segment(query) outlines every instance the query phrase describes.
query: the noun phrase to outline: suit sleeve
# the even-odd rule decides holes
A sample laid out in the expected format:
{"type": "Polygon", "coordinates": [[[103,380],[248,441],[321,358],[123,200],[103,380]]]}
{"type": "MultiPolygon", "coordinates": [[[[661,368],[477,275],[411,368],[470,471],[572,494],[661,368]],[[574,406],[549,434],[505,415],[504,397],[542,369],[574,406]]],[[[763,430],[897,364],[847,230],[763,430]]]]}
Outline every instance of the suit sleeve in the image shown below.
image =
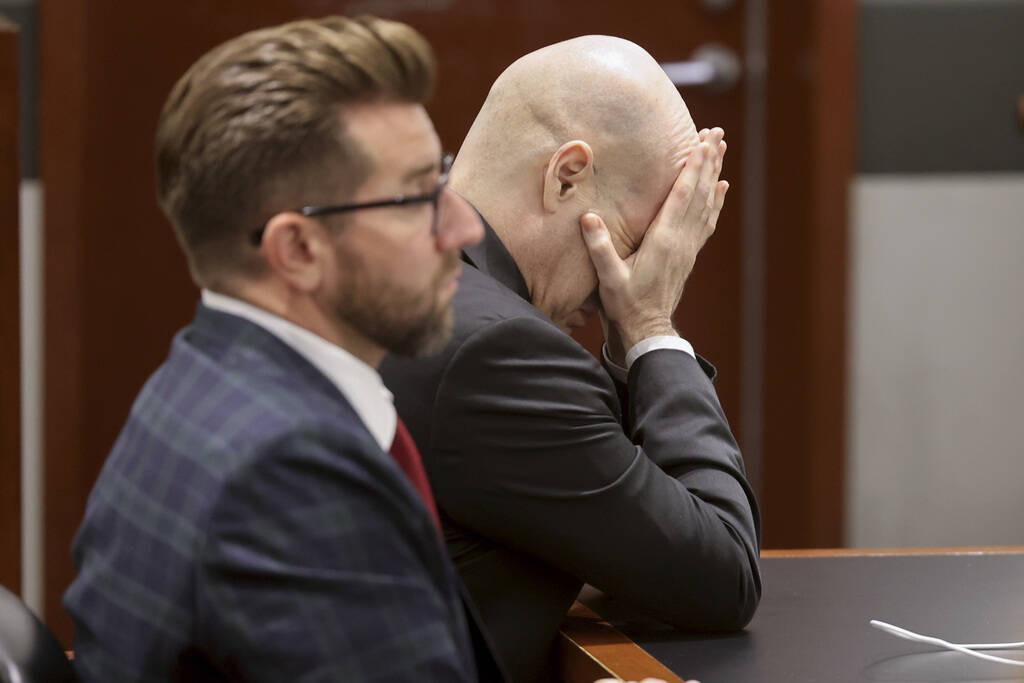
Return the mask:
{"type": "Polygon", "coordinates": [[[197,606],[200,642],[214,643],[210,657],[220,669],[246,681],[475,681],[471,652],[467,651],[465,625],[435,528],[389,469],[382,454],[375,461],[367,439],[354,449],[352,440],[298,432],[273,443],[225,487],[213,510],[198,572],[197,606]]]}
{"type": "Polygon", "coordinates": [[[645,354],[632,365],[628,379],[629,415],[621,416],[615,386],[602,367],[574,341],[541,320],[516,317],[479,330],[458,349],[445,372],[435,405],[432,450],[439,476],[433,478],[449,517],[481,534],[526,551],[678,628],[731,629],[743,627],[752,616],[762,592],[758,565],[759,525],[755,500],[744,476],[742,459],[707,374],[696,360],[681,350],[658,350],[645,354]],[[622,425],[622,417],[632,426],[628,435],[622,425]]]}

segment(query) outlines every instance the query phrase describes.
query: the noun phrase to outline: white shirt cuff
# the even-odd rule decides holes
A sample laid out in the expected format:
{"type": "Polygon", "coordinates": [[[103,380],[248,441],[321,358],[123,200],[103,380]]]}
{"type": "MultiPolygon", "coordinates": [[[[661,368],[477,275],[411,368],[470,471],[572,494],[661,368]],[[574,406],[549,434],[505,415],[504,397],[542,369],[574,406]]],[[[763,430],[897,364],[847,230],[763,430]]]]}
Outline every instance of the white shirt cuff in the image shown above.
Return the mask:
{"type": "Polygon", "coordinates": [[[602,344],[602,357],[605,365],[612,377],[620,382],[625,383],[628,377],[628,370],[639,357],[651,351],[662,349],[672,349],[684,351],[692,357],[696,358],[692,344],[683,338],[671,335],[664,335],[647,338],[634,345],[626,354],[626,368],[611,361],[608,353],[606,344],[602,344]]]}
{"type": "Polygon", "coordinates": [[[626,355],[626,360],[627,370],[642,355],[654,350],[665,349],[671,349],[680,350],[685,352],[695,359],[696,358],[694,350],[691,344],[686,340],[680,337],[672,335],[664,335],[658,336],[650,337],[639,342],[630,349],[626,355]]]}

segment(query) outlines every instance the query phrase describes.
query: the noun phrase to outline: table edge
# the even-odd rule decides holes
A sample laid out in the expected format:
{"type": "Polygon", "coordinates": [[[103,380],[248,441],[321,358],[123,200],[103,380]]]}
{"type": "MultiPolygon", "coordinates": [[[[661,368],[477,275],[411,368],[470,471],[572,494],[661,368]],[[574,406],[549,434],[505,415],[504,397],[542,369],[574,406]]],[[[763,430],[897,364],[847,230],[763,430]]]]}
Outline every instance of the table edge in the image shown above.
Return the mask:
{"type": "Polygon", "coordinates": [[[659,678],[669,683],[685,683],[682,679],[638,645],[580,602],[575,601],[560,629],[558,647],[559,678],[566,683],[593,683],[595,679],[607,677],[630,681],[638,681],[650,677],[659,678]]]}
{"type": "MultiPolygon", "coordinates": [[[[570,610],[560,629],[558,647],[559,672],[566,683],[592,683],[596,678],[607,677],[638,681],[646,677],[659,677],[670,683],[684,683],[683,679],[671,671],[642,648],[584,605],[576,601],[570,610]]],[[[803,558],[913,556],[1024,554],[1024,546],[964,546],[958,547],[849,548],[777,549],[761,550],[761,559],[788,558],[803,558]]]]}
{"type": "Polygon", "coordinates": [[[878,556],[948,555],[1024,554],[1024,546],[963,546],[961,547],[905,547],[883,548],[829,548],[807,549],[773,549],[761,550],[760,558],[792,558],[878,556]]]}

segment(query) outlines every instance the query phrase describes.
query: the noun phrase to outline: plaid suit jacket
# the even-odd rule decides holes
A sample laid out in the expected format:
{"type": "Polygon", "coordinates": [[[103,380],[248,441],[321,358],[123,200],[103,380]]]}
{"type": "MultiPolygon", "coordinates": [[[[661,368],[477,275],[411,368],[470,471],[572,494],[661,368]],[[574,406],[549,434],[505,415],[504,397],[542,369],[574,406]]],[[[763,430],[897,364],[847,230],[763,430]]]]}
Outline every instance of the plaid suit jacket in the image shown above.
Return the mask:
{"type": "Polygon", "coordinates": [[[72,549],[79,572],[63,600],[75,623],[75,665],[83,681],[249,680],[256,681],[463,681],[476,679],[472,647],[455,575],[422,501],[389,455],[382,452],[341,392],[299,354],[254,323],[199,305],[194,323],[175,336],[168,359],[148,380],[97,480],[72,549]]]}

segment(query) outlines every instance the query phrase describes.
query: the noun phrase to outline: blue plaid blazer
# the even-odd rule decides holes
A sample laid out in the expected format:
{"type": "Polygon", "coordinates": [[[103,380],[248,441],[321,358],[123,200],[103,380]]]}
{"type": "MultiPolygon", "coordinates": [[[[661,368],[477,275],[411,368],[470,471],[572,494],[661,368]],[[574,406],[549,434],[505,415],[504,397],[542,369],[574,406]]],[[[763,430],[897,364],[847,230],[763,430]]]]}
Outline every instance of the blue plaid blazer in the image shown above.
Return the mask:
{"type": "Polygon", "coordinates": [[[475,681],[473,648],[457,580],[425,507],[392,458],[380,449],[341,392],[299,354],[254,323],[199,305],[194,323],[175,336],[168,359],[144,385],[95,485],[72,550],[79,572],[63,599],[75,623],[75,666],[83,681],[249,680],[254,681],[475,681]]]}

